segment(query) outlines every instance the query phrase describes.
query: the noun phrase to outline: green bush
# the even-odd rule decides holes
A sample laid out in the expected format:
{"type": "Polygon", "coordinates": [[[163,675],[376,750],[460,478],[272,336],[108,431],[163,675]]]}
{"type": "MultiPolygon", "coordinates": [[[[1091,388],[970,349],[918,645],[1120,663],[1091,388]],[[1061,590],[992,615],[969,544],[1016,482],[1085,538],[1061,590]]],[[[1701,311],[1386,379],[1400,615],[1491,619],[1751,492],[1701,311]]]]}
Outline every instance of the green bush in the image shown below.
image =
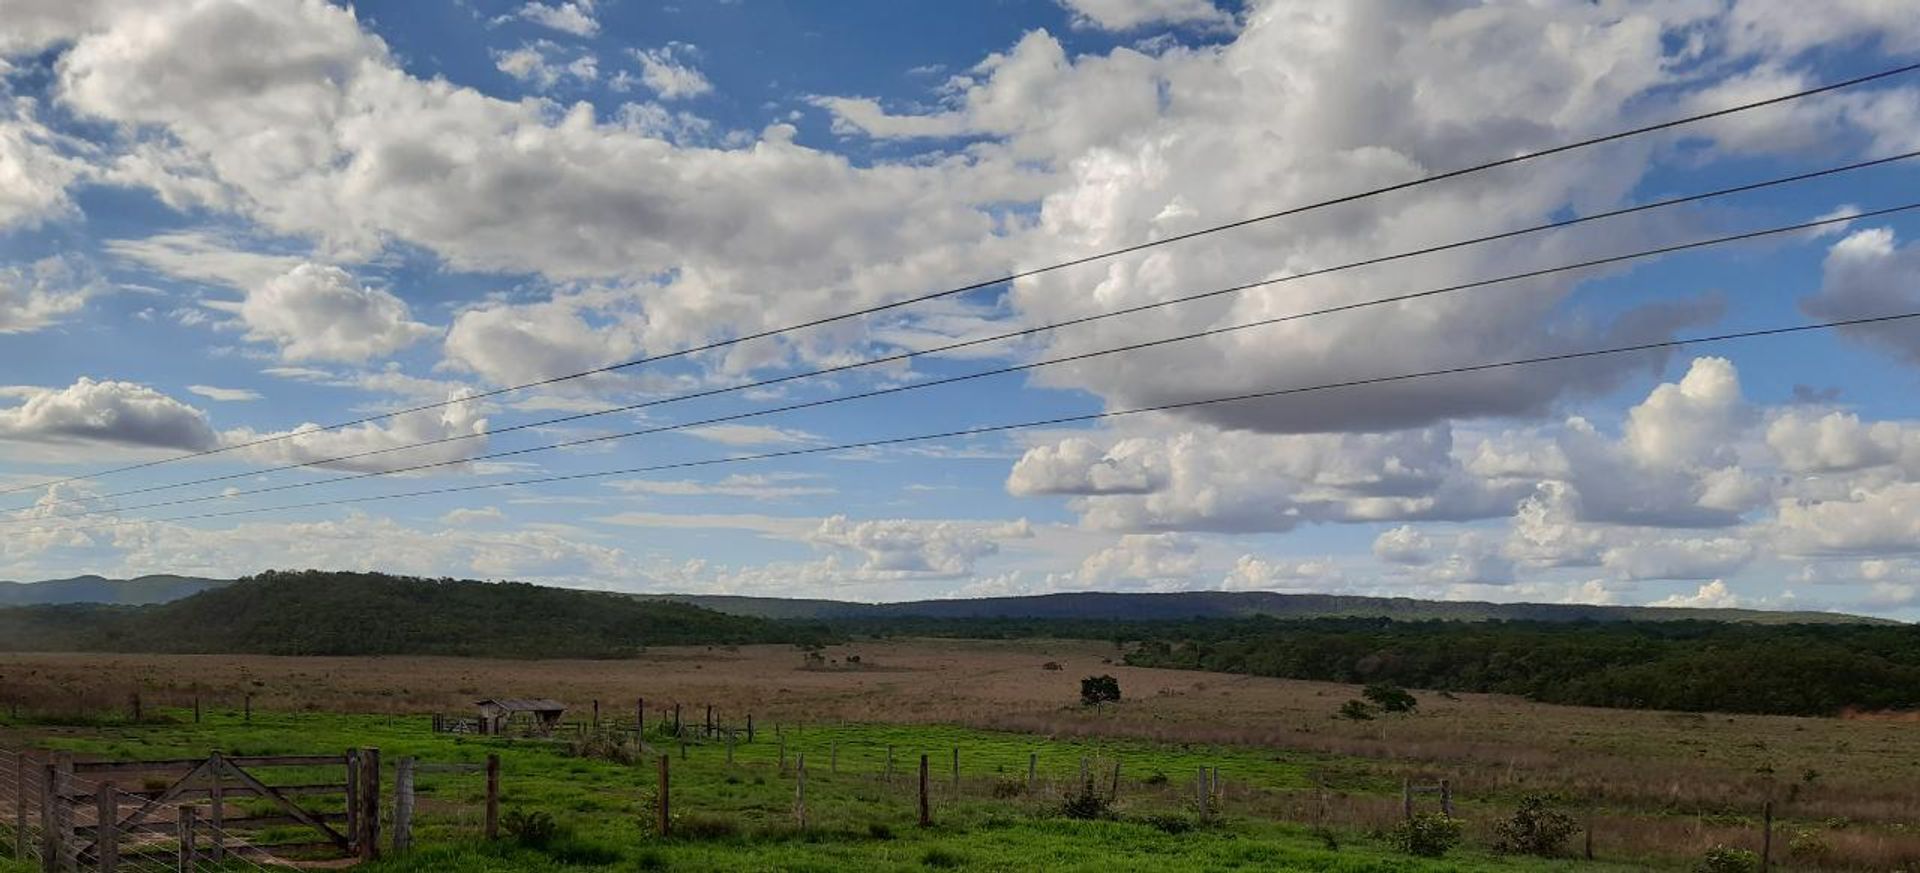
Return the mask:
{"type": "Polygon", "coordinates": [[[1759,856],[1752,851],[1718,845],[1708,851],[1703,859],[1694,869],[1700,873],[1749,873],[1759,869],[1759,856]]]}
{"type": "Polygon", "coordinates": [[[1156,814],[1143,817],[1140,822],[1170,835],[1177,835],[1187,833],[1195,829],[1197,825],[1194,819],[1185,815],[1177,814],[1156,814]]]}
{"type": "Polygon", "coordinates": [[[1374,716],[1372,707],[1362,700],[1350,699],[1343,704],[1337,712],[1338,716],[1349,720],[1360,721],[1372,720],[1374,716]]]}
{"type": "Polygon", "coordinates": [[[1385,712],[1394,713],[1406,713],[1414,711],[1418,705],[1417,699],[1410,693],[1398,685],[1391,682],[1378,682],[1366,686],[1362,695],[1385,712]]]}
{"type": "Polygon", "coordinates": [[[1549,806],[1547,798],[1540,795],[1529,795],[1524,798],[1513,816],[1495,825],[1496,850],[1505,853],[1552,857],[1561,854],[1567,841],[1580,828],[1572,817],[1549,806]]]}
{"type": "Polygon", "coordinates": [[[507,811],[502,817],[500,823],[503,829],[518,843],[529,848],[545,849],[559,833],[559,827],[552,815],[539,811],[527,812],[516,809],[507,811]]]}
{"type": "Polygon", "coordinates": [[[1111,816],[1111,809],[1108,799],[1097,791],[1092,780],[1088,779],[1081,783],[1078,790],[1067,795],[1062,804],[1060,811],[1063,816],[1073,819],[1088,820],[1107,818],[1111,816]]]}
{"type": "Polygon", "coordinates": [[[1121,698],[1121,692],[1117,679],[1110,675],[1084,677],[1081,683],[1081,699],[1083,704],[1091,706],[1109,702],[1118,702],[1121,698]]]}
{"type": "Polygon", "coordinates": [[[1389,841],[1399,851],[1420,857],[1435,858],[1441,857],[1462,841],[1463,827],[1461,821],[1439,813],[1422,813],[1398,826],[1389,835],[1389,841]]]}
{"type": "Polygon", "coordinates": [[[1790,840],[1787,849],[1789,857],[1798,862],[1816,866],[1824,864],[1832,853],[1831,847],[1822,834],[1816,831],[1802,829],[1796,832],[1790,840]]]}

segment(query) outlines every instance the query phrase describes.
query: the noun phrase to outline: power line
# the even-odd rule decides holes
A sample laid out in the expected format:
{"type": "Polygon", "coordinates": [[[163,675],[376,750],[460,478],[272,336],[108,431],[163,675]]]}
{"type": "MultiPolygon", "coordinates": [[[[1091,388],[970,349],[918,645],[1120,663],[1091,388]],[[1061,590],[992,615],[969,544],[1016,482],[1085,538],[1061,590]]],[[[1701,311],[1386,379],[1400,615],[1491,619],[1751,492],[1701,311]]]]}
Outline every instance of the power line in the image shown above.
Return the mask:
{"type": "Polygon", "coordinates": [[[1007,275],[842,313],[578,372],[497,388],[459,398],[414,406],[302,431],[297,431],[74,476],[0,489],[1,495],[112,475],[286,440],[303,433],[330,431],[508,393],[612,372],[656,362],[698,354],[754,340],[856,318],[973,291],[1259,223],[1370,198],[1659,131],[1678,128],[1729,115],[1861,85],[1920,70],[1920,62],[1842,80],[1820,86],[1572,142],[1293,207],[1011,273],[1007,275]]]}
{"type": "MultiPolygon", "coordinates": [[[[1672,206],[1793,183],[1889,164],[1920,156],[1920,149],[1895,155],[1672,198],[1448,243],[1177,297],[913,351],[905,352],[789,375],[535,421],[473,433],[465,433],[259,469],[36,504],[36,508],[93,503],[118,498],[241,479],[291,470],[316,467],[414,449],[441,445],[726,394],[928,356],[1210,298],[1406,259],[1672,206]]],[[[77,517],[91,513],[61,513],[56,517],[77,517]]],[[[1856,220],[1863,216],[1852,216],[1841,220],[1856,220]]]]}
{"type": "Polygon", "coordinates": [[[1903,205],[1662,247],[1374,299],[1343,304],[1050,359],[1002,367],[933,380],[702,419],[461,458],[258,488],[153,502],[115,509],[98,509],[0,521],[0,525],[17,524],[194,504],[375,478],[621,440],[639,436],[678,431],[926,389],[1188,341],[1319,316],[1426,298],[1482,287],[1595,268],[1667,254],[1802,231],[1860,219],[1920,209],[1920,201],[1903,205]]]}
{"type": "Polygon", "coordinates": [[[1920,319],[1920,310],[1893,314],[1658,341],[1365,378],[1117,410],[931,433],[745,455],[466,485],[266,507],[260,507],[151,519],[115,519],[91,523],[32,529],[28,533],[54,533],[156,522],[178,522],[272,512],[317,508],[493,489],[549,484],[840,452],[1098,421],[1135,415],[1276,398],[1452,375],[1458,375],[1566,361],[1843,328],[1886,324],[1920,319]]]}

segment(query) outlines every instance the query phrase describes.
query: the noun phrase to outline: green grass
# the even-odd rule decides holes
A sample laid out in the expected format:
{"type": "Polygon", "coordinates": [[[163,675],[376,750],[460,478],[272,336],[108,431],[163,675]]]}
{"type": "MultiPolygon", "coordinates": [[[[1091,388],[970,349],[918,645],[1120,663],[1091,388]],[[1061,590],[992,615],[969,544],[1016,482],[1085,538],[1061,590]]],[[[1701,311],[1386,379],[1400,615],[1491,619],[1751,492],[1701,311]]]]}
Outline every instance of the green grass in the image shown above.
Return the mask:
{"type": "MultiPolygon", "coordinates": [[[[739,745],[729,767],[723,743],[690,743],[684,759],[677,743],[654,741],[670,756],[676,837],[654,834],[656,765],[651,758],[634,765],[574,756],[560,743],[433,735],[425,718],[256,712],[250,725],[233,713],[211,712],[205,722],[155,725],[90,727],[42,734],[41,744],[85,755],[130,759],[198,756],[216,748],[231,755],[314,754],[377,746],[388,763],[404,755],[438,763],[480,763],[490,752],[502,757],[502,811],[545,812],[556,820],[561,831],[542,847],[522,846],[509,835],[491,845],[480,839],[484,783],[479,774],[420,773],[414,853],[367,867],[370,871],[700,870],[1109,870],[1113,869],[1385,871],[1611,869],[1603,865],[1505,859],[1465,848],[1442,861],[1424,862],[1393,853],[1379,838],[1353,832],[1333,834],[1337,849],[1304,826],[1274,822],[1259,809],[1272,792],[1302,789],[1330,760],[1274,750],[1102,740],[1075,741],[938,726],[818,726],[760,733],[756,743],[739,745]],[[1074,783],[1084,756],[1104,789],[1118,760],[1124,779],[1113,819],[1081,821],[1058,816],[1061,793],[1074,783]],[[1218,767],[1230,791],[1218,821],[1175,834],[1151,824],[1152,816],[1194,822],[1193,775],[1200,766],[1218,767]],[[920,754],[930,756],[935,827],[916,825],[917,773],[920,754]],[[807,763],[807,828],[796,824],[794,767],[803,753],[807,763]],[[961,749],[962,791],[954,797],[950,770],[956,745],[961,749]],[[1030,753],[1038,756],[1037,786],[1022,793],[1030,753]],[[890,785],[883,777],[888,745],[895,747],[895,778],[890,785]],[[780,772],[780,736],[784,736],[790,772],[780,772]]],[[[317,781],[335,773],[263,771],[269,782],[317,781]]],[[[267,836],[306,839],[296,828],[267,836]]],[[[389,766],[382,792],[392,792],[389,766]]],[[[1383,792],[1388,786],[1349,786],[1383,792]]]]}

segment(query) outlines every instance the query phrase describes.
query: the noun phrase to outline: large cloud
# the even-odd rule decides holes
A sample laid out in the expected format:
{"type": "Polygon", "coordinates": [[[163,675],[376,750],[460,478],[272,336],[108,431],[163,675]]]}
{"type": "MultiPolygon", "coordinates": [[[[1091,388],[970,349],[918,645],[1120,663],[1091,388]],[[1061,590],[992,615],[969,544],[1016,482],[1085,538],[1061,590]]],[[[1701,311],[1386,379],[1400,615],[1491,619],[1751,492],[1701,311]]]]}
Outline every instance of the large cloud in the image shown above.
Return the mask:
{"type": "MultiPolygon", "coordinates": [[[[1920,310],[1920,247],[1899,245],[1891,228],[1874,228],[1854,232],[1832,245],[1824,264],[1823,282],[1818,292],[1802,301],[1802,307],[1810,316],[1829,321],[1882,316],[1920,310]]],[[[1920,364],[1920,333],[1907,322],[1881,326],[1865,325],[1842,329],[1849,335],[1892,352],[1909,363],[1920,364]]]]}
{"type": "Polygon", "coordinates": [[[192,451],[214,448],[220,441],[203,412],[144,385],[120,381],[98,381],[83,377],[65,389],[17,389],[7,392],[21,399],[18,404],[0,409],[0,439],[49,443],[69,442],[96,443],[127,447],[166,448],[192,451]]]}
{"type": "Polygon", "coordinates": [[[363,286],[342,268],[305,262],[249,291],[242,302],[208,304],[237,314],[247,330],[246,339],[277,345],[281,359],[290,362],[315,361],[363,362],[390,354],[436,333],[435,329],[413,321],[408,304],[388,291],[363,286]]]}

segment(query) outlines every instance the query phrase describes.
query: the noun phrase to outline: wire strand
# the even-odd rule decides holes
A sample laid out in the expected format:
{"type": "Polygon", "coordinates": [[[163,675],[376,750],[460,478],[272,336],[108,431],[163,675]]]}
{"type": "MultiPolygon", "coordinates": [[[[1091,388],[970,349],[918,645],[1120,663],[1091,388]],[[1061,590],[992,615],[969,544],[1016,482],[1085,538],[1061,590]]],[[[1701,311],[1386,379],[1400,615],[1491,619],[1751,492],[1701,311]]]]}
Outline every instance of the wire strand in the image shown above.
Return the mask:
{"type": "Polygon", "coordinates": [[[831,453],[1089,422],[1207,406],[1265,400],[1305,394],[1591,358],[1854,327],[1890,324],[1920,318],[1920,310],[1878,316],[1733,332],[1491,362],[1156,405],[932,433],[763,453],[459,486],[152,519],[114,519],[101,522],[34,529],[29,532],[44,533],[97,529],[158,522],[176,522],[366,503],[389,500],[558,483],[831,453]]]}
{"type": "Polygon", "coordinates": [[[1098,350],[898,386],[683,422],[453,459],[307,481],[110,508],[0,520],[0,526],[27,524],[219,501],[431,470],[691,429],[905,393],[1159,347],[1305,319],[1439,296],[1473,289],[1584,270],[1673,253],[1803,231],[1844,222],[1920,209],[1920,201],[1895,207],[1831,217],[1517,273],[1504,276],[1315,309],[1098,350]]]}
{"type": "MultiPolygon", "coordinates": [[[[1212,226],[1010,273],[1006,275],[828,316],[578,372],[497,388],[460,398],[410,407],[319,427],[318,431],[330,431],[499,395],[612,372],[656,362],[694,355],[746,342],[861,317],[994,286],[1272,220],[1367,199],[1589,147],[1688,125],[1869,83],[1920,70],[1920,62],[1841,80],[1812,88],[1580,140],[1306,204],[1299,205],[1212,226]]],[[[286,440],[306,431],[297,431],[38,483],[0,488],[0,494],[15,493],[132,471],[286,440]]]]}
{"type": "MultiPolygon", "coordinates": [[[[4,511],[90,504],[126,497],[248,478],[292,470],[324,467],[332,464],[499,435],[748,390],[914,359],[1065,328],[1365,267],[1539,233],[1622,216],[1880,166],[1920,156],[1920,149],[1895,155],[1713,190],[1487,235],[1177,297],[991,335],[804,372],[513,425],[240,472],[14,507],[4,511]]],[[[59,513],[52,517],[77,517],[93,513],[59,513]]]]}

